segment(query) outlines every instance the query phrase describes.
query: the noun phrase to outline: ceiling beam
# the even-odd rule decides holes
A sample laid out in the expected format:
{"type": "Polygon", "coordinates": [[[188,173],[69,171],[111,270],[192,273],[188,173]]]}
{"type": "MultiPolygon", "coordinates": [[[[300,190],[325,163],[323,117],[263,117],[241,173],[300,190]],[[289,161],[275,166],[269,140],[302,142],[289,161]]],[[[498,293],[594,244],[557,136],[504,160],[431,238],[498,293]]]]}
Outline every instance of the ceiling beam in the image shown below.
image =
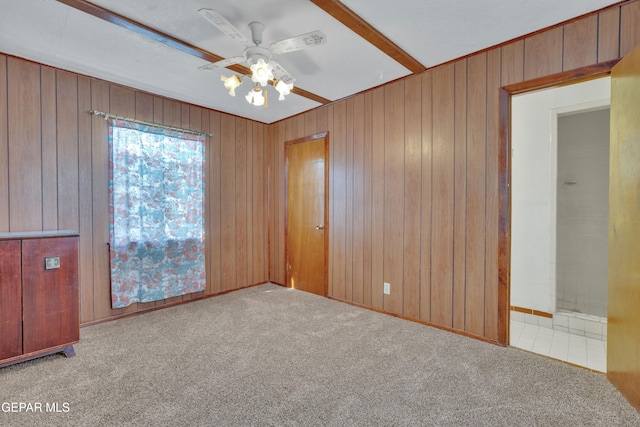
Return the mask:
{"type": "Polygon", "coordinates": [[[371,25],[341,2],[338,0],[310,0],[317,6],[369,42],[403,66],[415,74],[426,70],[426,67],[377,30],[371,25]]]}
{"type": "MultiPolygon", "coordinates": [[[[91,15],[163,44],[167,46],[212,63],[225,59],[225,58],[197,47],[126,17],[87,1],[83,0],[56,0],[73,8],[91,15]]],[[[322,104],[329,104],[331,101],[315,94],[296,87],[294,87],[291,92],[322,104]]],[[[249,77],[252,73],[251,70],[247,67],[237,64],[225,68],[249,77]]]]}

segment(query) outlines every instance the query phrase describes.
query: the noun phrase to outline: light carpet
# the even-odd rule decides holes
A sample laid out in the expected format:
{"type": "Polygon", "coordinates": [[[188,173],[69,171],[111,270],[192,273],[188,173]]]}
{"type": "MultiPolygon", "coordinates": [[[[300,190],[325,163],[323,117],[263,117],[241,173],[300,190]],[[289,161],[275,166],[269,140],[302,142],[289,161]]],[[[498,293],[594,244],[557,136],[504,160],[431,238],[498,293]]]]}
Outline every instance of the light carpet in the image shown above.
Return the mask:
{"type": "Polygon", "coordinates": [[[84,328],[73,359],[55,355],[0,369],[0,425],[15,426],[342,426],[366,425],[371,426],[640,426],[640,415],[602,375],[512,348],[505,348],[298,291],[267,284],[188,304],[84,328]],[[11,404],[41,404],[41,411],[13,412],[11,404]]]}

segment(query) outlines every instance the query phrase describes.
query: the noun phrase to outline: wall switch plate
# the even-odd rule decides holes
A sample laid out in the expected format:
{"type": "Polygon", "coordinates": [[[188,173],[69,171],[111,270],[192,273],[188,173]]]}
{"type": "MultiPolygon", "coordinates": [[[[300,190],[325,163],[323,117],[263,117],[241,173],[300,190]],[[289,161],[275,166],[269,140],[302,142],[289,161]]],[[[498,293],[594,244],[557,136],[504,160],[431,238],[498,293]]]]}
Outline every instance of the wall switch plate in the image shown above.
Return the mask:
{"type": "Polygon", "coordinates": [[[384,282],[383,291],[385,295],[390,295],[390,283],[386,282],[384,282]]]}
{"type": "Polygon", "coordinates": [[[45,260],[45,269],[47,270],[52,269],[56,269],[60,268],[60,259],[57,255],[56,257],[46,257],[45,260]]]}

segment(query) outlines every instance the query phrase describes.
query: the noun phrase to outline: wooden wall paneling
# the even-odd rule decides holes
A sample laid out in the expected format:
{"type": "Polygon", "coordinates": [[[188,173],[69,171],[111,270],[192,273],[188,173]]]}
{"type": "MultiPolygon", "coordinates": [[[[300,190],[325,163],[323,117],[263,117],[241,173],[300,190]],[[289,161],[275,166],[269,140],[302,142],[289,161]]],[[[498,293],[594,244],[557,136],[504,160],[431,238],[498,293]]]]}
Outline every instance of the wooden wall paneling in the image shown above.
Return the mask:
{"type": "Polygon", "coordinates": [[[332,124],[332,146],[330,162],[331,206],[330,222],[331,226],[330,240],[331,252],[331,282],[333,286],[333,297],[340,299],[345,299],[346,293],[345,287],[346,261],[346,234],[349,230],[347,222],[347,170],[349,166],[347,162],[347,128],[346,124],[347,102],[340,102],[332,106],[333,112],[330,117],[332,124]]]}
{"type": "Polygon", "coordinates": [[[164,111],[164,102],[163,98],[154,95],[153,100],[153,122],[156,123],[163,123],[164,111]]]}
{"type": "Polygon", "coordinates": [[[549,30],[535,34],[529,37],[524,40],[524,81],[557,73],[562,71],[562,62],[563,56],[562,51],[563,31],[563,27],[556,27],[549,30]]]}
{"type": "Polygon", "coordinates": [[[363,246],[363,299],[362,303],[366,306],[371,306],[372,290],[372,179],[372,142],[373,138],[372,131],[372,94],[369,90],[362,95],[363,101],[363,127],[362,134],[363,142],[362,146],[363,162],[363,238],[362,242],[363,246]]]}
{"type": "Polygon", "coordinates": [[[454,64],[448,64],[434,70],[433,75],[433,143],[432,154],[433,158],[432,207],[432,256],[431,297],[431,322],[446,327],[452,327],[453,246],[454,183],[454,64]]]}
{"type": "Polygon", "coordinates": [[[247,164],[247,121],[237,117],[235,120],[236,133],[235,146],[235,166],[234,171],[236,176],[235,181],[235,221],[236,271],[236,282],[234,288],[242,287],[247,285],[247,270],[248,262],[247,258],[248,248],[248,235],[247,230],[248,224],[247,217],[248,213],[247,206],[247,175],[248,171],[247,164]]]}
{"type": "MultiPolygon", "coordinates": [[[[485,325],[484,336],[497,342],[500,327],[507,327],[500,324],[499,305],[505,301],[499,301],[498,257],[499,213],[499,150],[500,140],[499,136],[500,122],[499,118],[500,114],[501,49],[497,48],[488,52],[487,57],[487,135],[486,158],[486,180],[485,255],[485,325]]],[[[504,315],[503,322],[508,321],[507,313],[501,313],[504,315]]]]}
{"type": "Polygon", "coordinates": [[[502,80],[501,84],[504,86],[524,81],[524,40],[519,40],[506,45],[502,47],[502,80]]]}
{"type": "MultiPolygon", "coordinates": [[[[333,164],[334,158],[334,151],[336,144],[335,142],[331,142],[331,148],[329,152],[329,194],[330,192],[328,212],[329,220],[329,246],[327,252],[328,261],[327,272],[327,296],[335,296],[333,279],[334,253],[334,248],[333,241],[335,234],[333,226],[335,221],[333,211],[335,199],[334,186],[334,173],[335,165],[333,164]]],[[[333,136],[334,132],[334,105],[331,104],[324,108],[326,120],[326,128],[333,136]]]]}
{"type": "Polygon", "coordinates": [[[251,283],[260,283],[267,280],[265,264],[266,256],[267,252],[265,242],[266,219],[268,218],[266,206],[266,198],[268,182],[265,175],[265,145],[264,140],[265,126],[259,123],[253,123],[253,137],[252,166],[254,175],[252,182],[252,208],[253,234],[253,269],[251,283]]]}
{"type": "Polygon", "coordinates": [[[221,216],[221,268],[222,272],[221,279],[222,291],[234,289],[236,285],[236,260],[237,256],[236,247],[236,176],[235,172],[236,158],[236,151],[235,147],[236,137],[235,117],[225,115],[221,115],[221,132],[220,136],[221,150],[221,203],[222,207],[221,216]]]}
{"type": "MultiPolygon", "coordinates": [[[[284,234],[285,228],[285,169],[281,166],[277,169],[274,193],[277,193],[278,207],[276,218],[278,234],[277,235],[277,261],[276,270],[278,283],[285,284],[286,279],[285,266],[285,238],[284,234]]],[[[287,139],[287,130],[285,124],[280,124],[278,138],[275,142],[277,165],[285,165],[285,156],[284,143],[287,139]]]]}
{"type": "Polygon", "coordinates": [[[42,167],[41,124],[41,66],[9,56],[7,69],[8,97],[8,113],[9,175],[9,207],[10,231],[40,231],[42,227],[42,167]]]}
{"type": "Polygon", "coordinates": [[[246,222],[246,256],[245,281],[245,286],[253,284],[254,258],[255,247],[254,236],[254,221],[253,194],[254,186],[253,186],[255,166],[253,162],[254,157],[253,154],[256,144],[254,137],[254,129],[253,122],[247,120],[246,125],[246,175],[245,179],[246,185],[246,214],[245,218],[246,222]]]}
{"type": "Polygon", "coordinates": [[[353,220],[352,218],[353,230],[352,241],[353,253],[352,257],[353,293],[352,301],[359,304],[363,304],[364,298],[364,213],[365,208],[364,169],[364,95],[359,95],[353,98],[353,130],[352,134],[353,158],[352,166],[353,172],[353,196],[352,200],[353,208],[353,220]]]}
{"type": "Polygon", "coordinates": [[[433,173],[433,71],[427,71],[421,75],[422,82],[421,135],[421,157],[422,161],[421,172],[422,179],[421,186],[421,250],[420,295],[420,306],[419,319],[431,323],[431,301],[432,237],[432,197],[433,173]]]}
{"type": "Polygon", "coordinates": [[[604,10],[598,14],[597,62],[599,63],[613,60],[619,58],[620,26],[620,7],[615,7],[604,10]]]}
{"type": "Polygon", "coordinates": [[[209,217],[206,239],[208,250],[207,293],[219,293],[222,289],[221,280],[222,227],[221,223],[222,209],[222,192],[221,183],[222,179],[221,162],[221,113],[209,111],[209,131],[215,135],[207,139],[207,145],[206,149],[207,159],[207,167],[206,171],[207,177],[206,196],[209,201],[209,217]]]}
{"type": "MultiPolygon", "coordinates": [[[[135,116],[136,110],[136,98],[135,91],[128,88],[113,84],[109,84],[110,100],[110,106],[107,112],[114,114],[131,118],[135,116]]],[[[180,123],[177,124],[179,127],[180,123]]]]}
{"type": "Polygon", "coordinates": [[[563,55],[563,71],[571,70],[593,64],[597,62],[598,15],[590,15],[580,19],[569,23],[564,26],[563,55]]]}
{"type": "Polygon", "coordinates": [[[371,280],[372,298],[372,308],[383,309],[384,255],[384,237],[385,211],[384,206],[385,170],[384,166],[385,162],[384,152],[385,148],[385,93],[384,88],[379,88],[372,91],[372,163],[372,231],[371,235],[372,241],[372,276],[371,280]]]}
{"type": "MultiPolygon", "coordinates": [[[[285,236],[286,230],[286,200],[287,196],[286,181],[286,174],[284,170],[280,170],[281,182],[279,187],[280,195],[280,200],[284,201],[279,206],[281,210],[278,216],[280,224],[280,229],[285,231],[280,235],[282,236],[281,245],[281,252],[282,256],[280,266],[283,284],[287,277],[286,272],[286,240],[285,236]]],[[[294,124],[296,123],[295,119],[285,121],[282,128],[284,138],[280,140],[280,144],[279,149],[282,154],[280,165],[286,164],[286,155],[285,146],[286,142],[295,139],[294,134],[294,124]]]]}
{"type": "Polygon", "coordinates": [[[306,131],[305,126],[305,119],[304,115],[301,114],[294,117],[295,128],[296,130],[295,134],[296,136],[294,139],[302,138],[306,136],[311,135],[306,131]]]}
{"type": "MultiPolygon", "coordinates": [[[[92,124],[91,136],[92,148],[92,189],[93,203],[92,207],[93,215],[93,246],[94,320],[106,319],[111,315],[110,264],[107,244],[109,240],[108,174],[108,122],[103,118],[92,114],[91,118],[92,124]]],[[[91,80],[91,110],[109,112],[109,85],[103,81],[91,80]]]]}
{"type": "Polygon", "coordinates": [[[57,71],[57,156],[58,188],[57,195],[59,199],[57,205],[58,221],[57,228],[63,230],[79,230],[79,164],[78,117],[78,78],[76,74],[63,71],[57,71]]]}
{"type": "Polygon", "coordinates": [[[404,174],[404,221],[403,264],[402,268],[403,276],[402,315],[415,319],[419,318],[420,304],[420,247],[421,229],[422,143],[422,79],[419,75],[405,79],[403,99],[404,97],[404,161],[405,165],[404,174]]]}
{"type": "MultiPolygon", "coordinates": [[[[210,169],[211,165],[210,160],[210,142],[211,138],[207,135],[204,140],[204,215],[205,270],[206,280],[206,286],[202,294],[207,295],[211,295],[211,284],[210,275],[212,274],[211,269],[211,217],[212,201],[210,196],[211,192],[209,187],[211,180],[210,169]]],[[[208,109],[200,109],[201,123],[202,132],[211,133],[210,124],[210,113],[208,109]]]]}
{"type": "Polygon", "coordinates": [[[620,48],[619,57],[622,58],[633,50],[640,42],[640,1],[634,1],[621,6],[620,27],[620,48]]]}
{"type": "Polygon", "coordinates": [[[469,58],[468,77],[467,156],[467,192],[466,196],[467,216],[466,265],[466,283],[465,330],[475,335],[483,336],[484,332],[485,264],[486,164],[487,78],[487,56],[485,52],[469,58]]]}
{"type": "Polygon", "coordinates": [[[317,134],[321,132],[318,128],[317,115],[317,109],[313,109],[304,113],[303,118],[304,116],[304,121],[305,133],[307,136],[317,134]]]}
{"type": "Polygon", "coordinates": [[[92,115],[88,113],[91,109],[91,79],[79,75],[78,80],[77,112],[78,118],[78,176],[79,224],[78,228],[79,234],[79,279],[80,301],[80,322],[85,323],[94,320],[94,284],[93,261],[93,200],[92,177],[92,115]]]}
{"type": "Polygon", "coordinates": [[[0,231],[5,232],[9,231],[9,179],[8,136],[8,124],[7,120],[8,116],[7,79],[7,56],[0,54],[0,231]]]}
{"type": "Polygon", "coordinates": [[[353,301],[353,289],[354,285],[353,274],[354,250],[353,245],[353,237],[355,225],[353,220],[354,210],[354,181],[356,172],[353,155],[353,140],[354,112],[353,97],[346,100],[346,132],[345,136],[346,156],[345,168],[346,178],[346,186],[345,191],[346,195],[345,212],[346,221],[345,234],[345,273],[344,277],[345,289],[345,299],[349,301],[353,301]]]}
{"type": "Polygon", "coordinates": [[[180,127],[182,123],[182,106],[180,102],[163,98],[163,117],[161,123],[165,125],[172,126],[180,127]]]}
{"type": "Polygon", "coordinates": [[[274,193],[274,185],[275,173],[279,166],[276,161],[274,142],[279,124],[276,123],[267,129],[267,148],[268,162],[267,166],[268,184],[268,209],[269,213],[268,218],[267,238],[268,250],[268,277],[271,282],[277,282],[275,275],[275,265],[277,257],[275,247],[275,240],[277,236],[275,229],[275,217],[278,209],[277,205],[276,196],[274,193]]]}
{"type": "Polygon", "coordinates": [[[154,122],[154,97],[149,94],[141,92],[135,92],[135,117],[136,119],[150,122],[154,122]]]}
{"type": "Polygon", "coordinates": [[[467,88],[467,74],[468,62],[466,58],[455,63],[455,105],[454,109],[455,119],[454,178],[455,206],[454,205],[453,277],[453,328],[460,330],[465,330],[466,282],[466,248],[467,226],[467,100],[468,93],[467,88]]]}
{"type": "Polygon", "coordinates": [[[404,79],[394,83],[384,86],[385,100],[385,121],[384,172],[385,176],[384,187],[384,281],[391,284],[391,291],[389,295],[384,295],[383,306],[384,310],[402,315],[403,299],[404,229],[403,231],[404,211],[405,148],[405,130],[404,79]]]}
{"type": "MultiPolygon", "coordinates": [[[[58,206],[58,155],[56,118],[57,114],[56,107],[56,70],[45,66],[41,66],[40,84],[41,110],[41,139],[42,179],[42,220],[41,229],[46,230],[57,230],[59,217],[58,206]]],[[[68,99],[68,104],[73,104],[75,110],[75,97],[73,101],[68,99]]],[[[60,220],[63,220],[62,212],[60,212],[60,220]]],[[[65,202],[59,208],[64,209],[65,202]]],[[[67,129],[60,129],[61,133],[67,129]]]]}
{"type": "Polygon", "coordinates": [[[188,104],[184,103],[180,103],[181,112],[180,119],[181,117],[181,122],[180,126],[184,128],[190,128],[191,116],[191,106],[188,104]]]}
{"type": "Polygon", "coordinates": [[[329,131],[328,121],[328,117],[329,107],[320,107],[313,111],[317,111],[317,133],[325,132],[329,131]]]}

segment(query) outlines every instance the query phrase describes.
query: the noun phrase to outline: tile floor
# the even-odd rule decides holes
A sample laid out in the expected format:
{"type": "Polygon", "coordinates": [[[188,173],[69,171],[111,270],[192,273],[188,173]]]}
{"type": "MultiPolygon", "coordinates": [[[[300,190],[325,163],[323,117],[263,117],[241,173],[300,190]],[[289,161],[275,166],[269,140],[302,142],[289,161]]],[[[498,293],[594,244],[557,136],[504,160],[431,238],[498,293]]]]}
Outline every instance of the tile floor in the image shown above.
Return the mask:
{"type": "Polygon", "coordinates": [[[606,334],[604,340],[588,337],[584,333],[580,335],[566,331],[554,329],[551,319],[540,318],[537,322],[531,318],[539,316],[519,316],[523,313],[517,313],[512,311],[510,325],[510,345],[525,350],[587,368],[599,372],[606,372],[606,334]]]}

